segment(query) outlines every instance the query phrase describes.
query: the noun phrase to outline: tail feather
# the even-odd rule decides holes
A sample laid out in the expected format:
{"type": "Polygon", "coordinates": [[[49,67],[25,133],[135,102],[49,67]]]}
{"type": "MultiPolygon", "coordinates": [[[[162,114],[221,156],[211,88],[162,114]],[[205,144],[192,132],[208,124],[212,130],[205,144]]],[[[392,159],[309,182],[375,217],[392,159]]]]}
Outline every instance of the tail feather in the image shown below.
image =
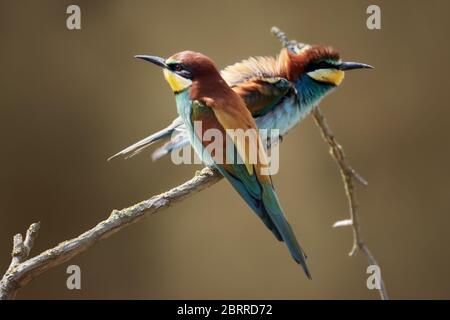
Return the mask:
{"type": "Polygon", "coordinates": [[[152,160],[155,161],[172,152],[173,151],[180,149],[186,146],[190,146],[190,143],[188,131],[183,127],[176,128],[176,134],[175,130],[171,137],[169,141],[168,141],[160,147],[155,150],[152,155],[152,160]]]}
{"type": "Polygon", "coordinates": [[[221,166],[217,165],[215,167],[233,186],[245,201],[253,210],[265,224],[267,228],[271,230],[277,239],[285,243],[294,260],[301,265],[308,278],[312,278],[306,263],[306,256],[299,245],[292,229],[290,225],[286,219],[280,206],[279,201],[272,184],[270,180],[264,181],[255,176],[249,177],[245,167],[238,165],[233,166],[234,170],[233,174],[221,166]]]}
{"type": "Polygon", "coordinates": [[[119,156],[123,156],[126,158],[132,157],[140,152],[147,147],[160,140],[168,138],[173,134],[175,130],[179,129],[181,132],[180,127],[184,128],[184,125],[182,119],[178,117],[167,127],[139,141],[119,152],[112,156],[108,158],[108,161],[119,156]]]}
{"type": "Polygon", "coordinates": [[[262,200],[264,207],[267,212],[268,216],[269,216],[281,235],[283,240],[286,244],[292,256],[297,263],[301,265],[305,273],[309,279],[311,279],[311,275],[306,263],[306,256],[304,252],[300,246],[290,225],[286,219],[280,206],[278,198],[271,184],[263,183],[262,200]]]}

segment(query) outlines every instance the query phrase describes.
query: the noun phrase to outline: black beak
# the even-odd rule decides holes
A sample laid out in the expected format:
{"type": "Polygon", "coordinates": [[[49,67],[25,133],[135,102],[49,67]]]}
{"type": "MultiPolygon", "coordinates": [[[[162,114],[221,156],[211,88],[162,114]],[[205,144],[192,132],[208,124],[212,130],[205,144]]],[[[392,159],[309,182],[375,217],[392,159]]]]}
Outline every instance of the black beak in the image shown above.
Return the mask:
{"type": "Polygon", "coordinates": [[[339,66],[339,70],[348,71],[346,70],[363,69],[371,69],[375,68],[367,64],[354,62],[342,62],[339,66]]]}
{"type": "Polygon", "coordinates": [[[160,67],[167,69],[168,67],[166,63],[165,64],[165,59],[161,58],[162,57],[143,55],[136,55],[135,58],[141,59],[152,63],[160,67]]]}

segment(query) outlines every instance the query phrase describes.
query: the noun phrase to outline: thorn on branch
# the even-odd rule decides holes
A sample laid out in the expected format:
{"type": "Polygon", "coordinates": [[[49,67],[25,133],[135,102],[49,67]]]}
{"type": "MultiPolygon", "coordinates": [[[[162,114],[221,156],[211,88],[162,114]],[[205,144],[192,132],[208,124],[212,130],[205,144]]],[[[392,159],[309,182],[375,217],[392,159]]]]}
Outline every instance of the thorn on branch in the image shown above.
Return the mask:
{"type": "Polygon", "coordinates": [[[352,175],[355,179],[356,180],[362,185],[366,187],[367,187],[369,183],[368,182],[365,178],[360,175],[356,170],[351,167],[350,166],[350,170],[352,175]]]}

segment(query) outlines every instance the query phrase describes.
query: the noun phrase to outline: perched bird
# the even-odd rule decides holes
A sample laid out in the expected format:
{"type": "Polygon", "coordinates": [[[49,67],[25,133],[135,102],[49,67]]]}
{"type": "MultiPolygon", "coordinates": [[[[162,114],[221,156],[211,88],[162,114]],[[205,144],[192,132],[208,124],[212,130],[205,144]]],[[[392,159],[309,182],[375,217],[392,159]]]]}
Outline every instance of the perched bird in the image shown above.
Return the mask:
{"type": "MultiPolygon", "coordinates": [[[[295,54],[283,48],[277,58],[271,57],[261,57],[251,58],[227,67],[221,72],[221,76],[226,82],[245,102],[260,129],[279,129],[282,137],[290,129],[302,120],[321,100],[325,96],[340,84],[344,78],[345,71],[364,68],[373,68],[368,64],[352,62],[342,62],[337,51],[332,48],[318,45],[313,46],[305,44],[296,47],[295,54]]],[[[145,138],[114,155],[110,159],[121,155],[127,158],[133,156],[156,141],[167,141],[153,153],[153,159],[155,160],[173,151],[189,145],[189,134],[181,118],[176,118],[170,125],[160,131],[145,138]]]]}
{"type": "MultiPolygon", "coordinates": [[[[286,219],[273,186],[271,176],[263,171],[268,164],[263,144],[259,135],[256,123],[249,110],[257,105],[246,106],[244,99],[226,83],[211,59],[202,54],[190,51],[186,51],[176,54],[167,59],[153,56],[136,56],[163,68],[165,78],[175,95],[177,110],[180,117],[188,134],[190,142],[197,154],[203,159],[206,164],[215,168],[224,176],[273,233],[278,240],[285,242],[294,260],[303,267],[306,274],[310,279],[310,274],[306,264],[306,258],[296,239],[294,233],[286,219]],[[215,129],[222,133],[224,137],[229,134],[229,130],[241,129],[253,133],[255,151],[250,149],[251,144],[242,136],[232,140],[231,149],[240,157],[241,161],[224,161],[208,150],[208,145],[212,142],[203,138],[204,133],[211,129],[215,129]],[[252,162],[250,156],[250,152],[256,152],[256,161],[252,162]],[[196,122],[201,122],[201,127],[195,126],[196,122]]],[[[222,155],[228,154],[230,145],[224,144],[222,155]]],[[[261,82],[261,90],[265,82],[261,82]]]]}

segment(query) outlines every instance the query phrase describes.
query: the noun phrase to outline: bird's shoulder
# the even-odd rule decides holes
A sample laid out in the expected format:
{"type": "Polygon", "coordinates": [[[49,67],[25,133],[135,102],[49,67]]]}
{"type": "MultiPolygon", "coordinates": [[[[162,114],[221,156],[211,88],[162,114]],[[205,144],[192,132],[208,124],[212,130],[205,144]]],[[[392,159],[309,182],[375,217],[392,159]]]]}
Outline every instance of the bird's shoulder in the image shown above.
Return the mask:
{"type": "Polygon", "coordinates": [[[251,128],[256,127],[253,118],[246,105],[243,99],[237,94],[234,91],[230,90],[231,91],[228,95],[212,96],[206,96],[199,99],[198,103],[211,109],[219,120],[220,122],[224,121],[227,123],[221,123],[226,127],[230,127],[251,128]]]}
{"type": "Polygon", "coordinates": [[[257,117],[265,114],[277,105],[280,100],[291,92],[295,91],[294,84],[290,81],[282,77],[268,77],[264,78],[258,77],[254,77],[236,85],[232,88],[244,101],[247,107],[254,117],[257,117]]]}

